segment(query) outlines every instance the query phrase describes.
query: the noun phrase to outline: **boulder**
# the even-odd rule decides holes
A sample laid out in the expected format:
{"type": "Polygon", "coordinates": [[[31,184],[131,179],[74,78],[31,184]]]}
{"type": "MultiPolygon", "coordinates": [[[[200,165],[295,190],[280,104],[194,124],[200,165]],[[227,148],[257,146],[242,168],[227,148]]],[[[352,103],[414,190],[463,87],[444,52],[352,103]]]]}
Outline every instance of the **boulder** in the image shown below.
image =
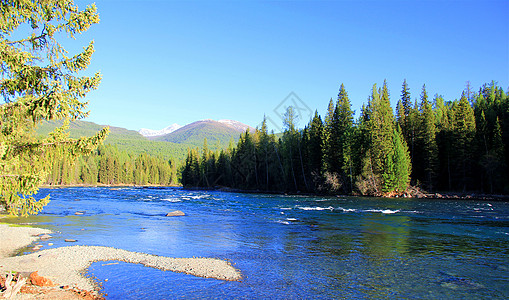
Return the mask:
{"type": "Polygon", "coordinates": [[[36,272],[31,273],[29,277],[30,280],[33,285],[41,286],[54,286],[53,282],[49,279],[38,275],[38,271],[34,271],[36,272]]]}
{"type": "Polygon", "coordinates": [[[173,211],[166,214],[167,217],[178,216],[185,216],[185,213],[181,211],[177,210],[175,211],[173,211]]]}

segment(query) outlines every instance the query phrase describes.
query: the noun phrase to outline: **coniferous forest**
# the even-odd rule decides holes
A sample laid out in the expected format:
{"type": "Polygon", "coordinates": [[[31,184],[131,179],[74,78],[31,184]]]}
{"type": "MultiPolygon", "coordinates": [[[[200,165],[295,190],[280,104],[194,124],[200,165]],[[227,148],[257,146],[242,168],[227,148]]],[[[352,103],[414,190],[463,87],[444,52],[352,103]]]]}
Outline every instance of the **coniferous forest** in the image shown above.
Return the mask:
{"type": "Polygon", "coordinates": [[[386,81],[381,87],[373,86],[367,104],[363,105],[359,117],[355,120],[346,88],[342,84],[336,101],[330,100],[324,119],[317,112],[304,129],[296,128],[297,115],[293,107],[288,107],[283,121],[284,131],[281,136],[268,132],[266,120],[253,132],[246,131],[241,137],[236,146],[217,152],[210,151],[205,140],[203,149],[190,149],[182,173],[182,184],[186,187],[227,187],[236,189],[256,191],[370,195],[392,195],[409,194],[409,186],[429,192],[443,191],[458,192],[508,193],[509,129],[509,95],[494,82],[485,84],[477,91],[473,91],[468,83],[459,100],[447,101],[437,94],[431,99],[424,85],[418,96],[412,97],[405,79],[394,113],[390,103],[390,95],[386,81]]]}
{"type": "Polygon", "coordinates": [[[119,150],[116,145],[102,145],[89,156],[83,156],[71,161],[61,154],[54,157],[47,157],[46,161],[51,164],[51,170],[46,180],[46,184],[53,185],[95,185],[99,184],[110,185],[163,185],[165,186],[178,184],[176,164],[165,158],[151,155],[145,153],[137,154],[133,152],[123,151],[119,150]]]}

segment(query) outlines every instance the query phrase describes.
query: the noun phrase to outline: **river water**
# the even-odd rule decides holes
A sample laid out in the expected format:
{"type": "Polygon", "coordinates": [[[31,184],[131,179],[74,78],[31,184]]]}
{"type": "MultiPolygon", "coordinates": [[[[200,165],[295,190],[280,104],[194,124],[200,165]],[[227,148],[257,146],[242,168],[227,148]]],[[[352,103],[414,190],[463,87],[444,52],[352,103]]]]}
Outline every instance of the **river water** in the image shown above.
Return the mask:
{"type": "Polygon", "coordinates": [[[75,244],[107,246],[171,257],[214,257],[228,260],[243,273],[243,281],[229,282],[158,270],[126,263],[93,263],[88,273],[99,281],[108,299],[172,299],[176,298],[251,299],[338,299],[402,298],[449,299],[509,298],[509,202],[499,202],[460,200],[386,199],[381,198],[293,196],[233,193],[210,191],[190,191],[179,188],[67,188],[41,190],[40,196],[51,194],[51,203],[37,216],[10,220],[19,223],[35,223],[56,232],[51,240],[43,243],[44,249],[69,245],[63,239],[77,239],[75,244]],[[187,214],[183,217],[165,217],[166,212],[181,210],[187,214]]]}

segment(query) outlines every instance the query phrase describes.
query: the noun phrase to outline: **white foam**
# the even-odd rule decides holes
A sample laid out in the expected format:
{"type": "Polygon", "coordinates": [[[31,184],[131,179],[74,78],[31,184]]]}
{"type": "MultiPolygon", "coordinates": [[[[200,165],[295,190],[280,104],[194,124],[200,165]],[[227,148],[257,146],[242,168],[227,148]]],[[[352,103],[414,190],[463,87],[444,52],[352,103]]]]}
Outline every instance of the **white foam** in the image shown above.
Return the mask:
{"type": "Polygon", "coordinates": [[[161,200],[165,201],[172,202],[172,203],[181,202],[182,200],[175,198],[165,198],[161,200]]]}
{"type": "Polygon", "coordinates": [[[278,220],[275,222],[282,224],[288,225],[291,224],[287,221],[278,220]]]}
{"type": "Polygon", "coordinates": [[[301,206],[297,207],[302,210],[310,211],[314,210],[318,211],[329,210],[333,211],[331,210],[335,209],[331,206],[327,207],[299,207],[301,206]]]}
{"type": "Polygon", "coordinates": [[[386,210],[378,209],[371,209],[367,210],[364,211],[368,212],[375,212],[385,214],[392,214],[400,212],[400,210],[396,210],[384,209],[386,210]]]}
{"type": "Polygon", "coordinates": [[[286,218],[287,221],[297,221],[297,219],[295,218],[286,218]]]}
{"type": "Polygon", "coordinates": [[[344,212],[355,212],[358,210],[356,209],[347,209],[340,207],[338,207],[338,209],[343,211],[344,212]]]}

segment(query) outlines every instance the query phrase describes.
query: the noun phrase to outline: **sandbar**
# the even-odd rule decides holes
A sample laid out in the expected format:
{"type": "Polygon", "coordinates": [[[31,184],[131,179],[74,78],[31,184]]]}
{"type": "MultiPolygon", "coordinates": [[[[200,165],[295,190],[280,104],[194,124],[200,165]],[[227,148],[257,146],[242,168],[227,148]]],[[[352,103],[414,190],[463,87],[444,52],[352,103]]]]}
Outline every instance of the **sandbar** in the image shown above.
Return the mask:
{"type": "Polygon", "coordinates": [[[28,245],[36,240],[35,234],[49,233],[50,231],[45,229],[25,227],[11,227],[7,225],[0,224],[0,272],[15,271],[28,274],[37,270],[39,275],[50,279],[58,286],[70,286],[89,291],[96,290],[97,286],[93,280],[84,275],[91,263],[99,261],[118,261],[141,264],[145,266],[167,271],[179,272],[201,277],[230,281],[238,281],[242,278],[241,273],[228,262],[224,260],[212,258],[173,258],[154,255],[101,246],[73,246],[48,249],[21,256],[11,256],[17,249],[28,245]]]}

